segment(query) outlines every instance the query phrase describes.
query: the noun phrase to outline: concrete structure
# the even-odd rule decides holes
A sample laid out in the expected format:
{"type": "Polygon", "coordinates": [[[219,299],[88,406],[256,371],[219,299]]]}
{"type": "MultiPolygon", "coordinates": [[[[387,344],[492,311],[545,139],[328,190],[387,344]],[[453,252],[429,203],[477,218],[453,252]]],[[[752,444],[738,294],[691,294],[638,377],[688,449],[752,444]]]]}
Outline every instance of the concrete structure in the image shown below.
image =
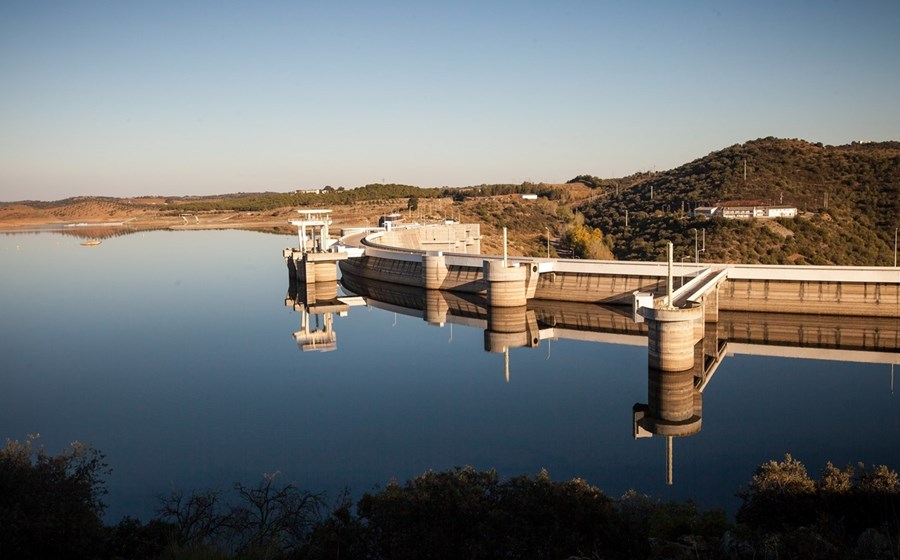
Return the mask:
{"type": "MultiPolygon", "coordinates": [[[[308,289],[314,289],[315,284],[332,285],[337,279],[337,262],[348,258],[347,253],[332,251],[334,241],[329,237],[330,216],[331,210],[312,209],[314,210],[298,210],[304,219],[289,222],[298,227],[298,248],[285,248],[283,254],[288,268],[291,281],[304,283],[308,289]]],[[[314,293],[305,296],[309,299],[316,300],[314,293]]]]}
{"type": "MultiPolygon", "coordinates": [[[[490,297],[486,273],[497,282],[497,287],[509,293],[511,286],[502,282],[514,282],[516,294],[523,286],[526,299],[612,304],[632,306],[636,293],[661,297],[666,290],[667,267],[663,262],[596,261],[521,257],[508,257],[506,267],[489,263],[503,261],[501,256],[480,255],[480,232],[477,224],[449,224],[374,233],[358,239],[365,255],[340,262],[341,269],[358,277],[432,289],[450,290],[490,297]],[[501,268],[521,268],[520,272],[507,272],[501,268]]],[[[704,309],[704,321],[714,321],[719,310],[762,311],[882,317],[898,317],[900,313],[900,269],[888,267],[841,267],[703,264],[675,263],[672,268],[675,289],[691,284],[697,289],[712,283],[693,296],[704,309]]],[[[522,305],[516,300],[510,304],[522,305]]]]}

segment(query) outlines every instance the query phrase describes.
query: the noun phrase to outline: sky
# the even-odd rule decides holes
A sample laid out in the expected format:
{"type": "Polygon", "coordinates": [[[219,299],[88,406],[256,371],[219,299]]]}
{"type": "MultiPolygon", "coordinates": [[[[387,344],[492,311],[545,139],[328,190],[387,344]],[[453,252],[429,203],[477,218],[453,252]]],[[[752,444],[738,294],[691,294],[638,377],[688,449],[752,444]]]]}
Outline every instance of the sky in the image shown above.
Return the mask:
{"type": "Polygon", "coordinates": [[[613,177],[672,168],[730,145],[769,135],[839,145],[855,140],[900,140],[900,3],[894,0],[849,2],[609,1],[342,2],[338,1],[84,1],[0,0],[0,201],[54,200],[71,196],[193,195],[358,186],[383,182],[430,186],[463,186],[487,183],[564,182],[579,174],[613,177]]]}

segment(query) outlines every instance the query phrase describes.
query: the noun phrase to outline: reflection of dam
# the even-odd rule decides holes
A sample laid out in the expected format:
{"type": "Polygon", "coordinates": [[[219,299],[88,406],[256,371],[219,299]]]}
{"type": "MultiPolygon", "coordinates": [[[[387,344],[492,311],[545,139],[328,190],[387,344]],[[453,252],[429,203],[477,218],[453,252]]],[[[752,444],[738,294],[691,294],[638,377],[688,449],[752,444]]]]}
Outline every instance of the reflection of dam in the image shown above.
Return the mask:
{"type": "MultiPolygon", "coordinates": [[[[858,317],[719,311],[718,323],[707,325],[702,338],[704,355],[708,357],[729,354],[746,354],[827,359],[873,363],[900,363],[900,319],[881,317],[858,317]],[[805,353],[805,348],[817,350],[805,353]]],[[[629,307],[540,300],[530,300],[526,306],[517,309],[534,314],[540,340],[559,338],[598,342],[647,346],[648,323],[635,323],[629,307]]],[[[421,318],[432,324],[456,323],[483,329],[488,329],[489,310],[483,297],[437,290],[429,290],[361,278],[345,273],[340,281],[345,289],[364,298],[369,305],[421,318]]],[[[703,369],[709,370],[713,364],[706,364],[703,369]]]]}
{"type": "MultiPolygon", "coordinates": [[[[900,363],[900,319],[880,317],[847,317],[719,311],[717,323],[698,323],[704,327],[701,333],[690,332],[690,336],[699,336],[682,371],[668,371],[654,366],[649,356],[647,401],[633,406],[633,437],[638,438],[661,436],[666,440],[666,482],[673,482],[674,439],[698,434],[702,428],[703,393],[724,358],[732,353],[891,364],[900,363]]],[[[544,340],[565,339],[646,346],[650,327],[647,322],[635,322],[630,309],[618,306],[538,300],[529,300],[524,307],[489,308],[485,299],[476,295],[418,288],[360,278],[345,273],[340,281],[345,289],[361,296],[368,305],[421,318],[431,324],[457,323],[484,329],[484,351],[504,352],[507,381],[509,377],[509,348],[536,347],[544,340]]]]}

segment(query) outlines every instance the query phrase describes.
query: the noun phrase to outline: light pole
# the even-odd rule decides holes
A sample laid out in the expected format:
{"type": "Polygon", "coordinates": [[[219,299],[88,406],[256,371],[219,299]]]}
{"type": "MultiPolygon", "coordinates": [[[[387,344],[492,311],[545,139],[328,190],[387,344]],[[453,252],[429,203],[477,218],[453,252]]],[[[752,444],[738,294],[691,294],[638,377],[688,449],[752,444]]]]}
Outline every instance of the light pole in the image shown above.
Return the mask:
{"type": "Polygon", "coordinates": [[[550,232],[549,227],[546,228],[547,240],[547,257],[549,260],[550,256],[550,232]]]}
{"type": "Polygon", "coordinates": [[[699,254],[698,235],[698,231],[695,227],[694,229],[695,237],[695,264],[699,264],[699,254]]]}
{"type": "Polygon", "coordinates": [[[897,266],[897,256],[898,236],[898,229],[900,229],[900,228],[895,228],[894,252],[894,265],[895,269],[897,266]]]}

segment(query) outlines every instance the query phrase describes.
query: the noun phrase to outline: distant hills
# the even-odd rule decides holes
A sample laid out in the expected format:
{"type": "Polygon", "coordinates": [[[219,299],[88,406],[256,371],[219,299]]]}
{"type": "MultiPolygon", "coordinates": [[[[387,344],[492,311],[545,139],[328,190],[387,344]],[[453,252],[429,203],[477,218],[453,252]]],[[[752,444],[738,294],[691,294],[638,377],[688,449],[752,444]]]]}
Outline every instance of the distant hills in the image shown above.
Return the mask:
{"type": "Polygon", "coordinates": [[[324,187],[318,191],[244,193],[197,197],[79,197],[53,202],[0,203],[0,226],[12,227],[48,223],[121,220],[133,229],[164,227],[195,228],[227,227],[289,231],[287,223],[296,207],[333,207],[339,224],[376,223],[379,215],[399,211],[418,219],[459,219],[481,222],[485,249],[499,252],[499,230],[508,226],[514,253],[545,256],[549,230],[555,254],[627,260],[663,260],[666,240],[674,243],[676,261],[694,261],[696,240],[701,261],[784,264],[893,265],[894,231],[900,223],[900,142],[856,143],[840,146],[769,137],[730,146],[671,170],[610,179],[581,174],[565,184],[482,185],[463,188],[421,188],[409,185],[373,184],[351,189],[324,187]],[[770,220],[735,220],[692,216],[693,208],[740,200],[796,206],[801,213],[797,218],[770,220]],[[524,200],[522,194],[538,195],[539,200],[524,200]]]}
{"type": "Polygon", "coordinates": [[[664,254],[667,239],[675,244],[676,260],[693,260],[695,234],[701,244],[705,235],[705,252],[700,255],[702,261],[853,265],[893,265],[894,230],[900,225],[900,142],[860,143],[838,146],[768,137],[728,147],[671,170],[606,181],[582,176],[573,179],[603,191],[603,196],[579,205],[587,223],[612,237],[612,251],[619,260],[659,260],[664,254]],[[732,220],[691,216],[693,208],[736,200],[748,200],[796,206],[801,214],[798,218],[771,220],[732,220]]]}

